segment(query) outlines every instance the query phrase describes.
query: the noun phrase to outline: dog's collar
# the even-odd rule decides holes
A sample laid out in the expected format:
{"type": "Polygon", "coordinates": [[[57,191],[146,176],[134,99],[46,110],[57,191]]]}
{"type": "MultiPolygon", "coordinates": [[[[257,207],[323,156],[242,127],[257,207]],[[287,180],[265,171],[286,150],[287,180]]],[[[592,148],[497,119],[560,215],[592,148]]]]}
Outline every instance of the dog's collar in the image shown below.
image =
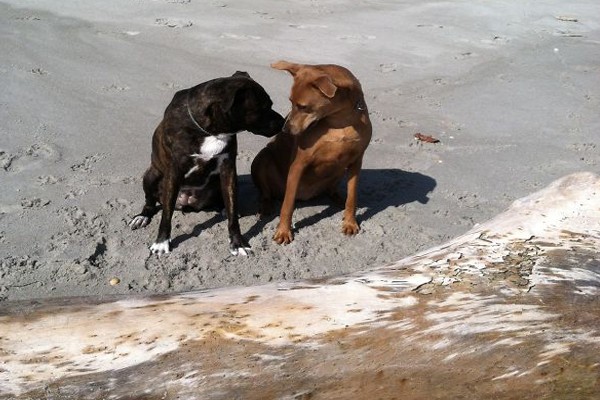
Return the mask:
{"type": "Polygon", "coordinates": [[[207,136],[211,136],[212,135],[208,132],[202,127],[199,124],[193,116],[193,115],[190,108],[190,90],[187,95],[186,104],[187,111],[189,116],[191,120],[194,124],[203,134],[207,136]]]}

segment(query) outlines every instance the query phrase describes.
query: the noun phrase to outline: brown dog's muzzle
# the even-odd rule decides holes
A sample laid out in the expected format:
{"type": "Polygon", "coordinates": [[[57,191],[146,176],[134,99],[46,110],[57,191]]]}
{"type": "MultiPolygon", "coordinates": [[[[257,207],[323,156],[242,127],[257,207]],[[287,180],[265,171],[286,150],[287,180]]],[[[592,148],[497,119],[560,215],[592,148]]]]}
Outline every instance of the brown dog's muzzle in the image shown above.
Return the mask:
{"type": "Polygon", "coordinates": [[[300,114],[293,114],[291,111],[286,118],[282,130],[285,134],[286,133],[293,135],[298,135],[305,131],[315,122],[316,122],[317,118],[312,115],[308,114],[304,115],[300,114]]]}

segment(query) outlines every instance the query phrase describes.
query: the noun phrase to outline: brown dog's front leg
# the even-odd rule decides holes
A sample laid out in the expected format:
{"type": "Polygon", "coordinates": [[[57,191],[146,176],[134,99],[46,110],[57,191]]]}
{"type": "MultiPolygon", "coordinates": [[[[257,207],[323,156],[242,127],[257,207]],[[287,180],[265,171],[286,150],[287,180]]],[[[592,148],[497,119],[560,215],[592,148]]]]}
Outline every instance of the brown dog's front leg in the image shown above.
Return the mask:
{"type": "Polygon", "coordinates": [[[342,232],[346,235],[356,235],[359,231],[359,227],[355,217],[357,200],[357,195],[359,176],[362,165],[362,159],[358,159],[354,164],[349,165],[348,172],[347,195],[342,225],[342,232]]]}
{"type": "Polygon", "coordinates": [[[293,235],[291,230],[292,218],[298,186],[305,166],[305,163],[296,159],[291,165],[288,174],[284,198],[280,214],[280,220],[275,234],[273,240],[279,244],[289,244],[293,239],[293,235]]]}

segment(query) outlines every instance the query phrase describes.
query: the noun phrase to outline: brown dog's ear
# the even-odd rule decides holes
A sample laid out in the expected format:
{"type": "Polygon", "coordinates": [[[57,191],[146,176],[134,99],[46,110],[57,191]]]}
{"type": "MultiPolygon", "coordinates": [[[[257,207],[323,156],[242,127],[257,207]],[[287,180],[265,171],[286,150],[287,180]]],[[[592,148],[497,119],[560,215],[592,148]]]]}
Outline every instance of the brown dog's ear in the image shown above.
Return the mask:
{"type": "Polygon", "coordinates": [[[325,96],[329,98],[333,98],[337,90],[337,86],[335,86],[330,77],[326,75],[322,75],[315,79],[312,84],[320,90],[325,96]]]}
{"type": "Polygon", "coordinates": [[[271,64],[271,67],[275,69],[288,71],[292,76],[296,76],[295,75],[299,69],[300,69],[301,65],[292,63],[285,61],[282,60],[271,64]]]}

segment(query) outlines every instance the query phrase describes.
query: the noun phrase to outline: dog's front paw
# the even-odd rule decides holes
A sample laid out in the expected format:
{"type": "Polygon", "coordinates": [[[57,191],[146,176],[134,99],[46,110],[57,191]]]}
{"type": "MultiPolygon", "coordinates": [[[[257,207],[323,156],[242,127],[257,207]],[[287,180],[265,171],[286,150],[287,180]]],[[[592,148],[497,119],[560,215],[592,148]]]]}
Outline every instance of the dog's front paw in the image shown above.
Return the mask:
{"type": "Polygon", "coordinates": [[[129,227],[133,230],[135,230],[147,226],[151,220],[152,219],[148,217],[141,214],[139,214],[132,218],[132,219],[129,224],[129,227]]]}
{"type": "Polygon", "coordinates": [[[273,237],[273,239],[276,243],[281,244],[288,244],[292,242],[293,240],[293,235],[290,229],[289,228],[285,228],[279,227],[273,237]]]}
{"type": "Polygon", "coordinates": [[[151,253],[154,254],[158,255],[165,254],[169,253],[171,249],[170,246],[170,239],[169,241],[168,239],[161,242],[155,243],[152,244],[150,248],[151,253]]]}
{"type": "Polygon", "coordinates": [[[342,225],[342,233],[346,235],[356,235],[359,231],[360,229],[356,221],[344,221],[342,225]]]}
{"type": "Polygon", "coordinates": [[[240,237],[240,238],[235,239],[230,239],[230,244],[229,249],[231,254],[235,256],[248,256],[252,254],[251,248],[247,242],[240,237]]]}
{"type": "Polygon", "coordinates": [[[252,254],[252,251],[250,247],[230,247],[230,253],[235,256],[248,256],[252,254]]]}

